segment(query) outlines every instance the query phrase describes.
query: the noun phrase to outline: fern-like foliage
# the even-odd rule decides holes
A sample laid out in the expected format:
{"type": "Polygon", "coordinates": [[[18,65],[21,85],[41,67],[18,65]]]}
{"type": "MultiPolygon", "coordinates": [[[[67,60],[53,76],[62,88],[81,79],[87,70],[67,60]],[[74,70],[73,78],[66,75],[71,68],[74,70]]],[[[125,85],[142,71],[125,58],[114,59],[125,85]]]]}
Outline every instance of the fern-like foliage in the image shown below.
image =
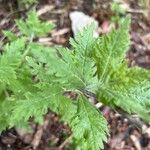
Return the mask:
{"type": "Polygon", "coordinates": [[[96,44],[94,49],[95,49],[93,56],[95,59],[97,68],[97,72],[99,80],[99,87],[97,93],[102,101],[107,104],[119,106],[120,107],[126,111],[130,113],[136,113],[138,114],[145,119],[150,119],[148,112],[146,108],[150,103],[149,96],[150,96],[149,87],[149,81],[150,77],[149,73],[150,72],[143,69],[135,67],[133,68],[128,68],[127,63],[125,60],[125,56],[129,45],[129,38],[128,31],[129,21],[130,21],[128,18],[126,19],[120,23],[120,27],[117,31],[113,31],[107,35],[102,37],[103,38],[98,39],[97,44],[96,44]]]}
{"type": "Polygon", "coordinates": [[[44,23],[39,20],[37,14],[35,10],[33,12],[32,10],[29,14],[27,19],[25,20],[27,21],[20,20],[16,20],[16,23],[18,27],[23,34],[29,36],[30,38],[31,34],[33,36],[39,37],[40,36],[44,36],[46,34],[54,27],[53,24],[50,24],[46,22],[46,24],[44,21],[44,23]]]}
{"type": "Polygon", "coordinates": [[[100,87],[99,95],[104,103],[110,104],[111,105],[115,105],[120,107],[129,113],[136,113],[143,118],[149,120],[149,113],[148,115],[149,110],[146,108],[148,107],[150,103],[149,98],[150,98],[149,83],[149,72],[142,69],[136,68],[128,68],[126,63],[124,64],[122,64],[118,70],[118,71],[112,73],[108,83],[107,83],[100,87]],[[143,77],[146,76],[147,78],[147,80],[143,77]],[[109,100],[108,98],[109,96],[109,100]],[[136,102],[136,106],[135,104],[136,102]]]}
{"type": "Polygon", "coordinates": [[[106,121],[103,117],[95,108],[95,107],[90,104],[85,97],[81,96],[78,101],[77,107],[77,111],[75,115],[71,124],[71,126],[73,130],[74,136],[77,140],[77,143],[80,144],[81,149],[85,149],[99,150],[100,148],[104,149],[102,141],[100,138],[104,140],[106,142],[107,140],[106,133],[108,133],[108,131],[106,128],[106,121]]]}
{"type": "MultiPolygon", "coordinates": [[[[28,99],[29,95],[38,91],[37,87],[34,85],[34,81],[32,80],[32,76],[33,76],[28,65],[24,62],[25,60],[26,55],[31,55],[31,50],[30,43],[32,43],[33,38],[39,36],[38,34],[46,35],[52,28],[52,24],[48,25],[47,23],[41,23],[34,9],[34,11],[30,12],[28,17],[26,21],[24,22],[21,20],[16,20],[19,29],[22,34],[18,37],[13,33],[9,31],[4,31],[5,36],[8,37],[9,41],[3,48],[3,51],[1,56],[0,57],[0,93],[1,107],[5,107],[1,110],[0,114],[2,122],[0,130],[2,130],[13,125],[16,125],[21,121],[19,115],[23,116],[23,113],[27,114],[27,110],[23,112],[22,105],[19,106],[21,100],[23,104],[23,102],[24,98],[28,99]],[[18,114],[12,115],[17,106],[18,104],[18,107],[16,111],[18,111],[18,114]],[[19,109],[22,113],[22,115],[20,114],[19,114],[19,109]],[[32,26],[34,22],[36,25],[32,26]],[[3,117],[6,115],[8,117],[3,117]],[[10,105],[11,107],[8,106],[10,105]]],[[[34,116],[32,114],[32,112],[27,119],[25,117],[24,122],[29,119],[30,116],[34,116]]]]}
{"type": "Polygon", "coordinates": [[[128,68],[125,56],[129,46],[129,40],[130,42],[128,31],[130,20],[129,18],[122,19],[117,30],[114,30],[108,34],[98,38],[93,38],[94,25],[89,25],[82,31],[76,35],[74,39],[70,39],[71,48],[56,47],[52,48],[46,47],[32,40],[41,36],[45,36],[50,32],[54,25],[40,21],[35,10],[29,13],[28,17],[25,21],[21,20],[16,20],[16,23],[21,34],[18,38],[14,33],[7,31],[3,32],[8,38],[9,42],[3,47],[3,52],[0,58],[0,129],[1,131],[14,126],[26,127],[28,121],[32,116],[36,122],[42,123],[43,117],[48,111],[50,109],[61,117],[71,128],[73,138],[78,147],[83,150],[98,150],[104,148],[103,143],[107,138],[108,133],[107,122],[100,112],[89,101],[87,97],[87,93],[92,93],[104,104],[114,108],[114,109],[119,107],[129,113],[135,113],[144,119],[150,120],[149,114],[150,100],[149,71],[136,67],[132,68],[128,68]],[[67,91],[71,91],[77,94],[76,100],[74,101],[63,95],[67,91]]]}

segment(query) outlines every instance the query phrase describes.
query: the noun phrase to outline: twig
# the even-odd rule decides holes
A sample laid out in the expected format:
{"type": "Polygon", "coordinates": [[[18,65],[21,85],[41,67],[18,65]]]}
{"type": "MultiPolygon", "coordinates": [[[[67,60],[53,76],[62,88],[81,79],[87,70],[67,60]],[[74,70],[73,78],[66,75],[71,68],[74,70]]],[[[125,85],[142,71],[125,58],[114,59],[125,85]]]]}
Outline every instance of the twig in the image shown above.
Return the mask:
{"type": "Polygon", "coordinates": [[[140,14],[144,14],[144,11],[142,10],[130,9],[129,10],[128,8],[127,13],[133,13],[140,14]]]}
{"type": "Polygon", "coordinates": [[[65,145],[69,143],[72,138],[72,135],[70,135],[58,148],[58,150],[62,150],[65,146],[65,145]]]}
{"type": "Polygon", "coordinates": [[[63,28],[65,29],[61,29],[52,33],[52,37],[63,35],[69,32],[71,30],[68,28],[63,28]]]}
{"type": "Polygon", "coordinates": [[[40,9],[37,11],[37,15],[40,16],[46,13],[47,12],[52,11],[50,10],[54,9],[54,6],[46,5],[44,6],[40,9]]]}
{"type": "Polygon", "coordinates": [[[137,150],[142,150],[141,146],[139,142],[139,141],[135,135],[131,135],[130,138],[132,141],[137,150]]]}
{"type": "Polygon", "coordinates": [[[39,146],[40,141],[42,137],[43,131],[43,126],[38,126],[38,129],[35,135],[34,136],[33,141],[32,139],[31,145],[32,145],[34,150],[38,148],[37,147],[39,146]]]}
{"type": "Polygon", "coordinates": [[[49,119],[48,117],[47,120],[46,118],[43,124],[44,125],[39,125],[38,128],[37,132],[36,132],[32,141],[31,144],[33,147],[33,149],[37,149],[38,145],[39,147],[40,141],[41,140],[44,130],[46,130],[46,129],[48,125],[50,120],[49,119]]]}

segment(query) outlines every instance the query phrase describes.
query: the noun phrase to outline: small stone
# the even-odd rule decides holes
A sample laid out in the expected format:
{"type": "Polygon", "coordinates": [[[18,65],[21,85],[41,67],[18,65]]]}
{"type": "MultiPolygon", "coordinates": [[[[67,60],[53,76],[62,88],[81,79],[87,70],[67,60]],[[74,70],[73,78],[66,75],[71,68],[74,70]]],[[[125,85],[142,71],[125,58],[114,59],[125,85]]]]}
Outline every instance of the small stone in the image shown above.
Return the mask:
{"type": "MultiPolygon", "coordinates": [[[[70,13],[70,17],[72,24],[72,30],[75,36],[76,34],[76,33],[82,30],[85,26],[90,24],[93,23],[95,24],[97,30],[98,26],[98,21],[97,21],[93,18],[89,16],[84,14],[83,12],[75,11],[70,13]]],[[[98,35],[98,32],[95,31],[93,34],[94,37],[98,37],[99,33],[98,35]]]]}

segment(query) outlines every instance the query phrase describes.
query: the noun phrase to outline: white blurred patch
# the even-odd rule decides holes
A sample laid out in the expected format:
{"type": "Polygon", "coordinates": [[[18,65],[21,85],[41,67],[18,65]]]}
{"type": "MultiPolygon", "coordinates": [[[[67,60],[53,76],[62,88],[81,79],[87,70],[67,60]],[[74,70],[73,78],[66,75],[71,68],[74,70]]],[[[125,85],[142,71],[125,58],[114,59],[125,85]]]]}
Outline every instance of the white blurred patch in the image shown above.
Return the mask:
{"type": "MultiPolygon", "coordinates": [[[[73,12],[71,12],[70,15],[69,14],[72,24],[72,30],[74,34],[74,35],[78,32],[82,30],[83,28],[89,24],[94,23],[96,27],[97,30],[98,26],[98,21],[97,21],[93,18],[89,16],[84,14],[83,12],[75,11],[73,12]]],[[[93,34],[94,37],[98,37],[99,36],[98,32],[95,31],[93,34]]]]}

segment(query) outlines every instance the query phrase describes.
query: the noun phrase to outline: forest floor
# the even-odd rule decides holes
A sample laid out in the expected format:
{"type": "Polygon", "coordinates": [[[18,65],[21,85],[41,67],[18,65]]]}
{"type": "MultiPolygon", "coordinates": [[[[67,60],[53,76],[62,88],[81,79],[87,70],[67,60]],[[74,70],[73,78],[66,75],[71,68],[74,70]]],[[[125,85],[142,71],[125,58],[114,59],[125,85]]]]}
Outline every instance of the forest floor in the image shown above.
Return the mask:
{"type": "MultiPolygon", "coordinates": [[[[69,37],[74,35],[71,29],[71,22],[69,16],[70,12],[75,11],[81,11],[88,15],[93,17],[98,21],[99,25],[100,34],[104,34],[105,31],[107,31],[111,23],[111,17],[115,15],[112,11],[110,7],[112,2],[111,0],[85,0],[41,0],[37,6],[37,10],[39,15],[42,20],[50,21],[54,22],[56,26],[55,30],[51,33],[43,43],[50,46],[55,45],[60,45],[69,46],[69,37]]],[[[32,123],[33,132],[29,133],[26,132],[21,129],[17,129],[13,128],[8,130],[4,132],[0,135],[0,150],[31,150],[34,148],[38,150],[73,150],[75,149],[73,144],[69,142],[70,140],[70,130],[66,125],[61,122],[56,114],[49,112],[45,117],[44,125],[39,125],[32,123]]],[[[110,134],[108,138],[108,142],[105,146],[105,150],[150,150],[150,123],[147,123],[141,120],[113,110],[107,107],[101,106],[100,109],[103,113],[109,124],[110,134]]],[[[150,1],[149,2],[149,6],[145,6],[134,0],[118,0],[123,6],[128,8],[125,14],[119,14],[120,16],[130,14],[132,19],[130,31],[131,39],[131,45],[129,50],[127,54],[127,58],[129,62],[129,68],[137,65],[146,69],[150,69],[150,1]]],[[[14,19],[19,18],[24,18],[29,10],[23,7],[18,7],[15,0],[0,0],[0,41],[5,40],[4,36],[2,34],[2,30],[9,30],[16,31],[16,28],[14,24],[14,19]]]]}

